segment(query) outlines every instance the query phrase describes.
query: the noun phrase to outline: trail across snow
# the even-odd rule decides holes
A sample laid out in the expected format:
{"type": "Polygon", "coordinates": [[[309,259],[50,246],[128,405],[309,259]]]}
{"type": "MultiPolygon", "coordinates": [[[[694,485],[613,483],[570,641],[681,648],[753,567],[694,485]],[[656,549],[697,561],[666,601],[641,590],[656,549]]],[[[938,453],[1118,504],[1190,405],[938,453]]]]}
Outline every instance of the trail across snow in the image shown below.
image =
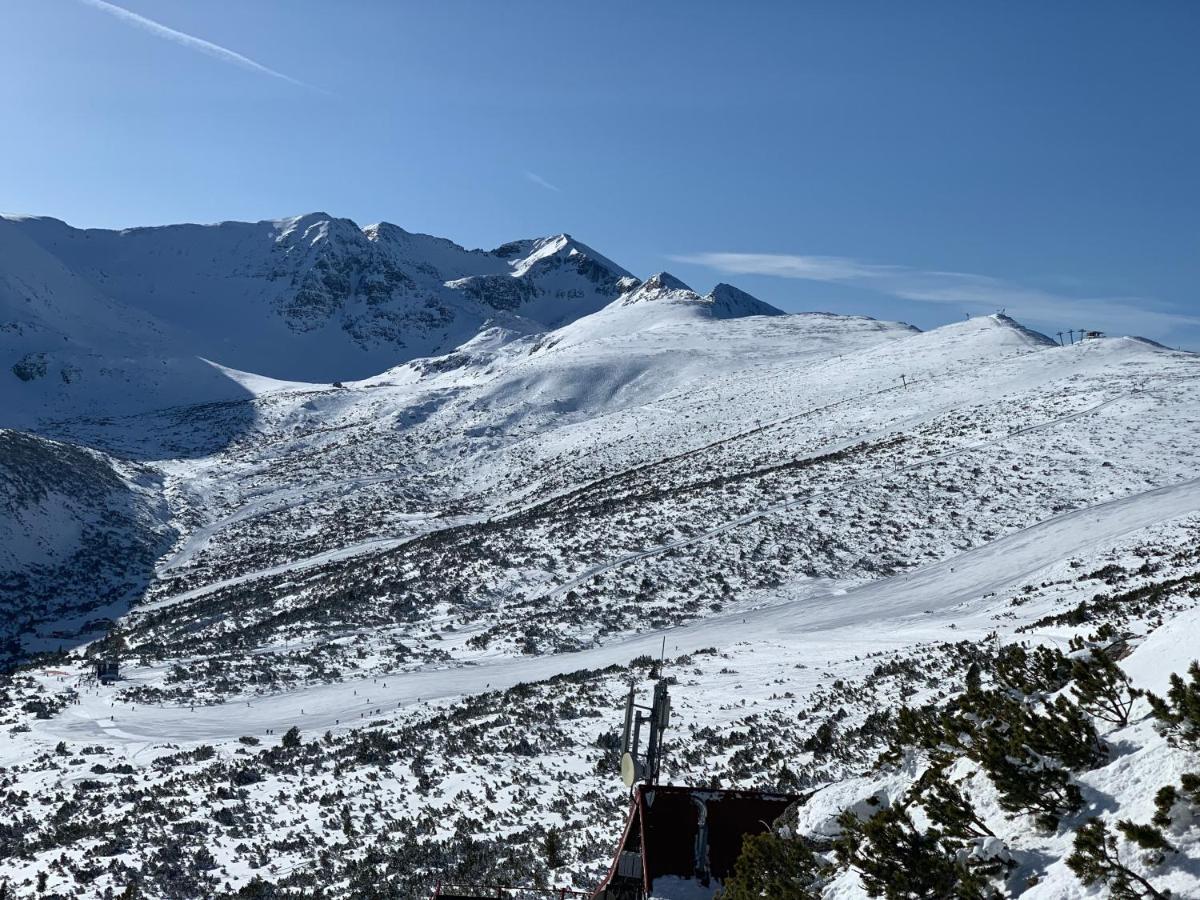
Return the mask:
{"type": "MultiPolygon", "coordinates": [[[[1123,394],[1079,411],[1043,422],[1013,430],[1003,437],[966,446],[901,466],[883,475],[876,475],[845,481],[826,489],[800,495],[786,501],[754,511],[697,534],[649,548],[594,566],[548,592],[539,600],[543,601],[559,597],[598,576],[640,560],[707,541],[724,533],[762,518],[788,510],[800,503],[841,493],[849,488],[879,481],[906,472],[937,464],[952,458],[998,445],[1014,437],[1052,428],[1097,412],[1133,394],[1123,394]]],[[[851,440],[821,448],[810,456],[815,457],[845,449],[856,443],[893,434],[895,429],[868,435],[860,435],[851,440]]]]}
{"type": "Polygon", "coordinates": [[[903,630],[924,630],[943,638],[950,623],[986,620],[988,595],[1016,585],[1047,566],[1090,549],[1100,548],[1148,526],[1200,511],[1200,477],[1056,516],[977,548],[904,575],[884,579],[840,593],[828,592],[799,599],[785,586],[764,599],[766,605],[748,612],[724,615],[665,631],[648,632],[600,647],[574,653],[528,658],[497,657],[461,665],[313,687],[209,707],[112,706],[112,690],[86,694],[78,704],[36,726],[46,737],[104,741],[130,745],[170,740],[177,743],[231,740],[241,735],[285,730],[294,724],[309,732],[361,725],[364,720],[412,704],[498,689],[574,671],[622,663],[642,654],[657,655],[665,635],[672,654],[769,638],[802,647],[805,643],[829,639],[828,632],[851,627],[861,634],[903,630]]]}

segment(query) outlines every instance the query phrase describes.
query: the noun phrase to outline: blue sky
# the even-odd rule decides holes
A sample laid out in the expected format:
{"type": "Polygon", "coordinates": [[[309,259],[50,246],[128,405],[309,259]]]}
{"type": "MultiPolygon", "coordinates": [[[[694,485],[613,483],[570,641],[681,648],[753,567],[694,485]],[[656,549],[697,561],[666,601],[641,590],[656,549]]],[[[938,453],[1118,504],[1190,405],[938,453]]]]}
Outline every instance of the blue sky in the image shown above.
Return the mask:
{"type": "Polygon", "coordinates": [[[0,32],[0,208],[97,226],[271,218],[320,209],[365,223],[383,220],[486,248],[517,237],[568,231],[642,276],[665,268],[702,290],[726,279],[787,310],[820,309],[900,319],[925,327],[1000,308],[1045,331],[1093,327],[1200,349],[1200,2],[1089,2],[563,3],[344,0],[124,0],[4,0],[0,32]]]}

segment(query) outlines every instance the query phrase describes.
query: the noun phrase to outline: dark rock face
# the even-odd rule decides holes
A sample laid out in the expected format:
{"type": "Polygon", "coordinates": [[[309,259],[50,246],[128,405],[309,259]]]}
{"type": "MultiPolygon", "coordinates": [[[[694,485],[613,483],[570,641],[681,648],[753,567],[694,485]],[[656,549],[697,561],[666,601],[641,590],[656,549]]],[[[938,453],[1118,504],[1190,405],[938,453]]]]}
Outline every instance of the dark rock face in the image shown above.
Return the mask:
{"type": "Polygon", "coordinates": [[[529,280],[502,275],[468,277],[456,283],[465,294],[497,310],[517,311],[538,293],[538,290],[529,280]]]}
{"type": "Polygon", "coordinates": [[[154,561],[170,541],[165,504],[157,496],[160,477],[141,467],[118,463],[94,451],[16,431],[0,430],[0,554],[0,669],[15,663],[27,651],[71,646],[124,611],[129,603],[143,592],[153,573],[154,561]]]}
{"type": "Polygon", "coordinates": [[[23,381],[31,381],[45,376],[47,372],[47,362],[45,353],[39,352],[33,352],[25,355],[12,366],[12,371],[15,376],[23,381]]]}

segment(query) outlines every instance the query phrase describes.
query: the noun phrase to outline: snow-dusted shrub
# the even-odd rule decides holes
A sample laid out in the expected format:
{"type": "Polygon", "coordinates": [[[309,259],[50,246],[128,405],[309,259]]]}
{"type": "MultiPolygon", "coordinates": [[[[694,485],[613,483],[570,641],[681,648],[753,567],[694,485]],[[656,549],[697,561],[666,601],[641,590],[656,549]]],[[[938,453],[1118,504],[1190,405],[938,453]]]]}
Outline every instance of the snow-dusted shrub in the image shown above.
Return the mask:
{"type": "Polygon", "coordinates": [[[1170,676],[1170,686],[1165,699],[1151,693],[1147,695],[1154,715],[1159,722],[1161,730],[1174,743],[1181,743],[1200,750],[1200,661],[1193,661],[1188,668],[1188,682],[1175,672],[1170,676]]]}
{"type": "Polygon", "coordinates": [[[842,832],[835,842],[835,853],[839,862],[856,870],[869,896],[898,900],[929,897],[939,897],[957,900],[988,900],[1002,896],[989,882],[989,873],[974,865],[967,842],[955,839],[934,826],[922,830],[916,827],[908,811],[900,804],[883,810],[866,820],[859,819],[853,812],[845,811],[838,819],[842,832]]]}
{"type": "Polygon", "coordinates": [[[1066,864],[1086,886],[1102,884],[1107,886],[1112,900],[1136,900],[1147,897],[1160,898],[1170,896],[1154,888],[1147,880],[1130,868],[1121,860],[1117,847],[1117,837],[1110,832],[1102,819],[1093,818],[1077,831],[1074,843],[1074,851],[1067,859],[1066,864]]]}
{"type": "Polygon", "coordinates": [[[991,664],[994,687],[985,690],[978,670],[967,672],[967,690],[942,706],[931,705],[918,710],[901,709],[888,759],[898,760],[908,745],[927,751],[937,768],[962,755],[976,761],[997,787],[1001,807],[1011,812],[1031,813],[1046,830],[1056,827],[1061,816],[1082,808],[1083,798],[1070,773],[1092,768],[1107,758],[1107,750],[1083,708],[1063,696],[1049,697],[1067,683],[1072,669],[1071,661],[1056,649],[1040,647],[1030,652],[1019,646],[1004,647],[991,664]]]}
{"type": "Polygon", "coordinates": [[[1132,687],[1129,679],[1107,650],[1093,646],[1087,656],[1075,658],[1072,662],[1071,673],[1073,681],[1071,689],[1081,708],[1094,717],[1111,723],[1120,728],[1128,725],[1130,713],[1135,699],[1141,695],[1141,691],[1132,687]]]}

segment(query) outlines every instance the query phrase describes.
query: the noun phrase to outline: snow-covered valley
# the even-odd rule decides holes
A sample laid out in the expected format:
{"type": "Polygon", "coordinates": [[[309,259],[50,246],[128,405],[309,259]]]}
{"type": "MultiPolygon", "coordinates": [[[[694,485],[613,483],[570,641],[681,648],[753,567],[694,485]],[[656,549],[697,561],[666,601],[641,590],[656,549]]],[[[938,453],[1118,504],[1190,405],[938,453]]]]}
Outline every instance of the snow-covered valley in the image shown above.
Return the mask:
{"type": "MultiPolygon", "coordinates": [[[[1200,769],[1200,749],[1176,737],[1138,696],[1127,724],[1094,723],[1104,750],[1069,772],[1081,798],[1046,829],[1011,807],[970,740],[957,752],[905,743],[897,711],[969,696],[969,667],[1002,690],[1012,647],[1116,646],[1134,686],[1161,694],[1200,652],[1200,358],[1128,336],[1060,345],[1001,315],[975,317],[923,333],[903,324],[821,313],[787,315],[726,284],[703,296],[665,273],[642,280],[565,235],[472,252],[437,238],[315,215],[265,223],[86,233],[46,219],[0,219],[0,483],[0,638],[12,671],[0,681],[0,826],[0,872],[22,896],[118,896],[133,882],[145,897],[266,896],[267,884],[334,897],[424,897],[437,877],[592,886],[609,864],[626,802],[611,746],[630,679],[674,678],[668,781],[817,792],[787,826],[823,857],[793,896],[866,897],[872,885],[864,859],[835,860],[838,812],[894,808],[933,767],[966,786],[992,845],[975,869],[998,895],[1037,898],[1101,896],[1113,881],[1086,884],[1065,863],[1089,817],[1148,822],[1158,790],[1200,769]],[[120,658],[123,679],[103,686],[86,679],[93,659],[120,658]]],[[[1159,890],[1200,897],[1200,799],[1166,810],[1168,852],[1121,841],[1122,858],[1159,890]]],[[[1031,697],[1071,696],[1068,680],[1045,679],[1031,697]]]]}

